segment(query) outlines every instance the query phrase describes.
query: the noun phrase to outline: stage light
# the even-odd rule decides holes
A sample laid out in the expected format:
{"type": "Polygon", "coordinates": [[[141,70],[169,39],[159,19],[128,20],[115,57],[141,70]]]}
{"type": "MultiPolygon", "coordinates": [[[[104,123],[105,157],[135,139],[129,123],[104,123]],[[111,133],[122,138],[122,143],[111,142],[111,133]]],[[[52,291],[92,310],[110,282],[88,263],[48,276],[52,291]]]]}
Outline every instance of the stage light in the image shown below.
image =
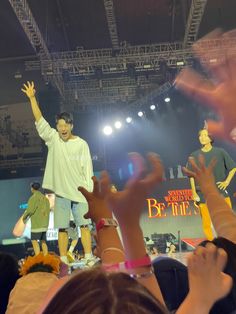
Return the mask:
{"type": "Polygon", "coordinates": [[[152,104],[150,107],[151,110],[155,110],[156,108],[156,106],[152,104]]]}
{"type": "Polygon", "coordinates": [[[103,128],[103,133],[108,136],[112,134],[113,130],[111,126],[108,125],[103,128]]]}
{"type": "Polygon", "coordinates": [[[151,68],[151,64],[144,64],[143,67],[145,69],[150,69],[151,68]]]}
{"type": "Polygon", "coordinates": [[[131,123],[132,122],[132,118],[131,117],[127,117],[126,120],[127,123],[131,123]]]}
{"type": "Polygon", "coordinates": [[[14,78],[17,79],[21,79],[22,77],[22,75],[20,71],[16,71],[15,75],[14,73],[14,78]]]}
{"type": "Polygon", "coordinates": [[[167,97],[163,100],[167,103],[170,102],[170,98],[168,97],[167,97]]]}
{"type": "Polygon", "coordinates": [[[116,127],[114,128],[120,129],[122,127],[122,123],[120,121],[116,121],[114,125],[116,127]]]}
{"type": "Polygon", "coordinates": [[[142,117],[143,116],[143,112],[141,111],[139,111],[138,114],[139,117],[142,117]]]}

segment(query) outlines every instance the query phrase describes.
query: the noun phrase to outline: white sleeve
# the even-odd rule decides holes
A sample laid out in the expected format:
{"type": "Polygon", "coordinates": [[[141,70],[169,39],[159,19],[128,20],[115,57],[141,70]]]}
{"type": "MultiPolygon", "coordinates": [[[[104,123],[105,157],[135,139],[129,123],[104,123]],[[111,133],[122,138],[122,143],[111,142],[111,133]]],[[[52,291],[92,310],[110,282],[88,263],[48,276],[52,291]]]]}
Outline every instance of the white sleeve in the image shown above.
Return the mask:
{"type": "Polygon", "coordinates": [[[38,122],[35,122],[36,128],[39,135],[46,143],[46,145],[50,144],[54,135],[55,135],[57,131],[53,128],[51,128],[48,122],[47,122],[42,116],[38,122]]]}
{"type": "Polygon", "coordinates": [[[86,187],[89,192],[92,192],[93,190],[93,182],[91,178],[92,178],[93,174],[93,168],[92,161],[88,144],[85,142],[84,141],[83,149],[82,160],[82,164],[84,175],[86,182],[87,187],[86,187]]]}

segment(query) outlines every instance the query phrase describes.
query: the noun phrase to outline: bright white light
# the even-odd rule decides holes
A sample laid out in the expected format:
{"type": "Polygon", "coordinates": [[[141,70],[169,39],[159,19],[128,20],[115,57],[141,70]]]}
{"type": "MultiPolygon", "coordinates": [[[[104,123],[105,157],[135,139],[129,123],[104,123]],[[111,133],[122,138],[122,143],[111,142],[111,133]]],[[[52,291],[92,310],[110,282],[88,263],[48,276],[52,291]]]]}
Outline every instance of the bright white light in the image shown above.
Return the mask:
{"type": "Polygon", "coordinates": [[[184,61],[177,61],[176,64],[178,66],[183,66],[184,65],[184,61]]]}
{"type": "Polygon", "coordinates": [[[156,106],[155,105],[151,105],[150,108],[151,110],[155,110],[156,108],[156,106]]]}
{"type": "Polygon", "coordinates": [[[167,103],[170,102],[170,98],[168,97],[167,97],[163,100],[167,103]]]}
{"type": "Polygon", "coordinates": [[[127,123],[131,123],[132,122],[132,118],[131,117],[127,117],[126,120],[127,123]]]}
{"type": "Polygon", "coordinates": [[[108,125],[103,128],[103,133],[108,136],[112,134],[113,130],[111,126],[108,125]]]}
{"type": "Polygon", "coordinates": [[[115,125],[115,128],[120,129],[122,127],[122,123],[120,121],[116,121],[114,125],[115,125]]]}
{"type": "Polygon", "coordinates": [[[138,114],[139,117],[142,117],[143,116],[143,112],[141,111],[139,111],[138,114]]]}

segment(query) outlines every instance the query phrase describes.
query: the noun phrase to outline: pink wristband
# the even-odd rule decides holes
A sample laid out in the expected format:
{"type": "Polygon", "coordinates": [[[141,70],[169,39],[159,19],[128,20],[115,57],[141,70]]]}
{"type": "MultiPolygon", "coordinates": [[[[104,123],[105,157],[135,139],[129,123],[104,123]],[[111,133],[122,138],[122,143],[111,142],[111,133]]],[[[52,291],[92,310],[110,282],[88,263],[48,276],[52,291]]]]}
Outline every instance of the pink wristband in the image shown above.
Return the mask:
{"type": "Polygon", "coordinates": [[[128,269],[132,269],[140,267],[150,266],[151,264],[151,260],[149,256],[147,255],[146,255],[143,257],[135,260],[131,260],[125,261],[125,268],[128,269]]]}
{"type": "Polygon", "coordinates": [[[141,267],[151,266],[151,260],[149,256],[147,255],[145,255],[145,256],[139,259],[133,260],[129,260],[124,262],[113,264],[103,264],[103,268],[108,271],[116,271],[128,269],[133,269],[141,267]]]}

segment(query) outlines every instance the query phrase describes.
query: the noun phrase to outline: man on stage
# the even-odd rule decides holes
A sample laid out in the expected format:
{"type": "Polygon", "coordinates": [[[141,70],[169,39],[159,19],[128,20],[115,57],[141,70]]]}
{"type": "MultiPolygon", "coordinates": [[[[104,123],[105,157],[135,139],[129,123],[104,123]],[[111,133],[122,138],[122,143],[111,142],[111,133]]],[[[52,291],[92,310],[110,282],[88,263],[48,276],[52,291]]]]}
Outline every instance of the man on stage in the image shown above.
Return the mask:
{"type": "MultiPolygon", "coordinates": [[[[193,158],[198,165],[198,157],[200,154],[204,155],[206,167],[214,157],[217,162],[213,170],[216,184],[220,192],[225,199],[226,202],[232,207],[231,203],[230,198],[226,189],[230,183],[236,171],[236,164],[229,155],[224,149],[212,146],[213,141],[208,133],[208,130],[204,128],[199,131],[199,140],[201,145],[202,145],[201,149],[195,151],[189,156],[193,158]]],[[[207,239],[211,241],[214,237],[212,225],[211,220],[208,209],[203,196],[198,186],[195,186],[195,182],[193,177],[191,177],[190,182],[193,194],[193,200],[199,204],[200,212],[202,219],[203,230],[207,239]]],[[[189,162],[186,167],[191,170],[189,162]]]]}
{"type": "Polygon", "coordinates": [[[33,182],[31,185],[31,189],[32,195],[28,201],[28,206],[26,210],[23,215],[23,222],[26,223],[28,219],[31,219],[31,240],[33,247],[35,255],[38,255],[40,252],[40,246],[39,241],[42,247],[42,251],[44,255],[48,254],[48,248],[46,242],[46,233],[48,229],[49,222],[50,206],[49,202],[45,195],[44,195],[39,191],[40,187],[40,182],[33,182]]]}
{"type": "Polygon", "coordinates": [[[86,260],[91,264],[92,255],[91,236],[88,226],[88,220],[83,217],[88,209],[87,202],[82,194],[78,190],[79,185],[92,192],[93,184],[91,177],[93,176],[92,162],[88,144],[78,136],[72,135],[73,125],[73,121],[71,115],[66,112],[56,115],[56,129],[52,128],[43,117],[37,102],[35,95],[34,83],[27,82],[22,90],[28,97],[30,101],[33,114],[36,121],[36,128],[40,136],[45,142],[48,148],[47,162],[43,182],[43,187],[54,192],[56,196],[55,198],[54,219],[54,227],[58,229],[58,242],[60,255],[63,262],[67,262],[68,235],[67,230],[69,227],[70,217],[72,212],[76,225],[81,227],[81,240],[84,250],[86,260]]]}

